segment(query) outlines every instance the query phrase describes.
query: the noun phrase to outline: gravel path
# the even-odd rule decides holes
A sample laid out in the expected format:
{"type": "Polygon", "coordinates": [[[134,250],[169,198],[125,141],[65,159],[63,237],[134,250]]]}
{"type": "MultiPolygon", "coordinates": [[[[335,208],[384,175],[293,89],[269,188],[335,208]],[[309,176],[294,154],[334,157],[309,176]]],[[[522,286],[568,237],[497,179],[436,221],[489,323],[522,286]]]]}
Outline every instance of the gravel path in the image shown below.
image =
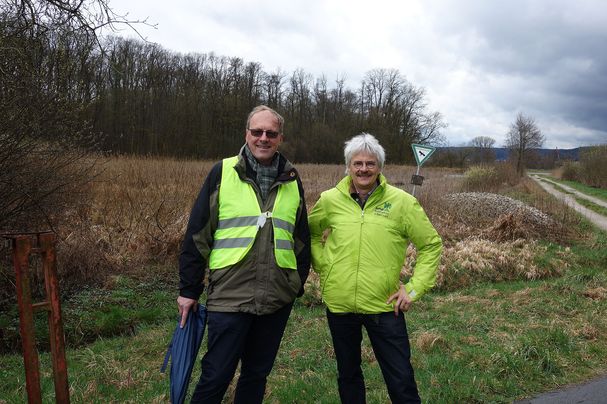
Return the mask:
{"type": "MultiPolygon", "coordinates": [[[[591,221],[595,225],[603,230],[607,230],[607,217],[591,210],[580,204],[570,195],[558,191],[553,187],[540,179],[537,175],[529,175],[534,180],[547,192],[553,195],[563,201],[568,205],[591,221]]],[[[559,186],[565,187],[558,183],[559,186]]],[[[589,198],[586,194],[587,199],[589,198]]]]}
{"type": "Polygon", "coordinates": [[[533,175],[532,178],[537,177],[533,179],[541,178],[543,180],[560,187],[571,193],[575,194],[575,196],[588,200],[596,204],[607,208],[607,201],[588,195],[573,188],[561,183],[559,183],[543,176],[539,176],[533,175]]]}

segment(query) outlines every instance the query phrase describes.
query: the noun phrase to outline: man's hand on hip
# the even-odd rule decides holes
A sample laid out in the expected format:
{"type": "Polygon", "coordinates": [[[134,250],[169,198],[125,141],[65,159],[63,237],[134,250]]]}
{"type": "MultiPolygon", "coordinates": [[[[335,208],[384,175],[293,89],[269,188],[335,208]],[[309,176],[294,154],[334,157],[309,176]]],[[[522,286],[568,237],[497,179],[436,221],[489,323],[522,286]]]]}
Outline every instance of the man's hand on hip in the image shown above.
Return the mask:
{"type": "Polygon", "coordinates": [[[404,285],[400,285],[399,290],[390,296],[386,303],[389,304],[395,301],[394,306],[394,312],[396,316],[400,312],[398,311],[407,312],[411,306],[412,300],[406,290],[404,285]]]}

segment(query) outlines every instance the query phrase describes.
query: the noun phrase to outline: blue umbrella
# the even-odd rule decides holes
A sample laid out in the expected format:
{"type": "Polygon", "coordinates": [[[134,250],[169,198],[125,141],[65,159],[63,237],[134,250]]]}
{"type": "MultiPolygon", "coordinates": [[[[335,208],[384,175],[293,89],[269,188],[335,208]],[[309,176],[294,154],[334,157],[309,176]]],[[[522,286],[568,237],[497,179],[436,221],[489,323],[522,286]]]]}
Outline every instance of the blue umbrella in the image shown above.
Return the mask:
{"type": "Polygon", "coordinates": [[[206,320],[206,307],[200,303],[196,311],[190,310],[184,327],[180,328],[181,317],[178,318],[177,325],[165,356],[164,362],[160,370],[163,374],[165,372],[169,359],[172,358],[171,362],[170,377],[170,401],[174,404],[182,404],[186,396],[191,375],[203,337],[206,320]]]}

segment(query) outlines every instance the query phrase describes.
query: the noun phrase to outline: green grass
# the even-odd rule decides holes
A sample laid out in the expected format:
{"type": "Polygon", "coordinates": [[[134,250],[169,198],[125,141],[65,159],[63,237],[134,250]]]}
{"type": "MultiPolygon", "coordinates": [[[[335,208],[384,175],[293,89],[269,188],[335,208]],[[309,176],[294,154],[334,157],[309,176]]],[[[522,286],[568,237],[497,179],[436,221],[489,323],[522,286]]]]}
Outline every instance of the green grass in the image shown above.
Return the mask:
{"type": "MultiPolygon", "coordinates": [[[[132,335],[136,327],[142,324],[161,324],[174,315],[163,302],[174,301],[176,285],[168,287],[163,283],[151,279],[145,282],[138,281],[121,276],[113,278],[112,284],[105,289],[94,289],[86,288],[62,303],[63,326],[68,346],[76,347],[89,343],[101,337],[111,337],[119,335],[132,335]]],[[[0,321],[3,331],[0,335],[0,352],[4,352],[19,349],[19,321],[16,302],[10,309],[0,313],[0,321]]],[[[49,349],[48,328],[46,315],[40,311],[34,315],[36,337],[38,349],[44,351],[49,349]]]]}
{"type": "MultiPolygon", "coordinates": [[[[412,359],[422,400],[432,403],[464,402],[469,403],[491,402],[502,403],[585,380],[607,371],[607,271],[607,232],[595,232],[591,237],[570,247],[575,261],[562,277],[543,280],[485,283],[450,293],[431,293],[415,305],[406,317],[412,348],[412,359]]],[[[131,403],[168,401],[168,376],[158,371],[175,324],[175,285],[154,282],[144,283],[120,277],[111,290],[99,292],[88,291],[65,303],[65,323],[83,321],[93,325],[66,327],[67,333],[84,332],[118,332],[119,336],[99,336],[89,344],[80,343],[67,351],[72,403],[102,402],[131,403]]],[[[266,401],[270,403],[338,403],[335,362],[323,306],[306,307],[299,299],[292,313],[274,369],[268,380],[266,401]]],[[[18,353],[0,357],[0,402],[26,402],[22,357],[18,353]]],[[[369,403],[389,403],[388,395],[378,366],[366,337],[363,342],[363,366],[369,403]]],[[[49,353],[41,353],[43,402],[53,402],[53,392],[49,353]]],[[[192,388],[200,373],[198,364],[192,378],[192,388]]],[[[547,255],[557,254],[558,248],[548,248],[547,255]]],[[[551,257],[537,257],[539,263],[551,257]]],[[[228,390],[228,403],[234,386],[228,390]]]]}
{"type": "Polygon", "coordinates": [[[588,200],[583,198],[575,197],[576,201],[580,204],[595,212],[605,216],[607,216],[607,208],[604,207],[600,205],[598,205],[588,200]]]}
{"type": "Polygon", "coordinates": [[[605,216],[607,216],[607,208],[592,202],[587,199],[581,197],[575,196],[576,194],[560,186],[552,181],[557,181],[570,186],[573,188],[572,184],[576,184],[580,186],[576,189],[589,195],[597,197],[603,199],[603,197],[597,195],[596,191],[594,195],[590,194],[589,190],[600,191],[604,192],[598,192],[598,194],[604,193],[605,195],[604,199],[607,201],[607,191],[586,186],[582,184],[576,183],[572,181],[560,181],[552,178],[550,182],[544,178],[540,178],[540,180],[548,184],[560,192],[574,196],[575,200],[580,204],[584,206],[593,211],[605,216]]]}

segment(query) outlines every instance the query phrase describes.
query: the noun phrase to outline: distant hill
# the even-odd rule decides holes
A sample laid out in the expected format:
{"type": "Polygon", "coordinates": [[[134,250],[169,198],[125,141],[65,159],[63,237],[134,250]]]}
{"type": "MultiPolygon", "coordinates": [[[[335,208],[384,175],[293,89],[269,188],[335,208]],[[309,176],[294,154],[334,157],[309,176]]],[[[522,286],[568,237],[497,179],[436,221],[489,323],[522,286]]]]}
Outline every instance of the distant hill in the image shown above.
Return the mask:
{"type": "MultiPolygon", "coordinates": [[[[578,148],[571,149],[533,149],[539,153],[541,157],[544,157],[552,155],[557,154],[559,160],[568,160],[579,161],[579,153],[581,148],[578,148]]],[[[494,148],[491,150],[495,151],[497,161],[504,161],[508,159],[509,153],[509,149],[505,148],[494,148]]],[[[436,152],[445,151],[452,151],[456,152],[461,151],[465,149],[469,149],[471,147],[438,147],[436,152]]]]}
{"type": "MultiPolygon", "coordinates": [[[[578,161],[580,148],[568,149],[547,149],[544,148],[540,149],[534,149],[541,157],[545,157],[549,156],[554,155],[558,156],[557,160],[569,160],[578,161]]],[[[497,161],[504,161],[508,159],[509,153],[509,149],[505,148],[495,148],[497,161]]]]}

